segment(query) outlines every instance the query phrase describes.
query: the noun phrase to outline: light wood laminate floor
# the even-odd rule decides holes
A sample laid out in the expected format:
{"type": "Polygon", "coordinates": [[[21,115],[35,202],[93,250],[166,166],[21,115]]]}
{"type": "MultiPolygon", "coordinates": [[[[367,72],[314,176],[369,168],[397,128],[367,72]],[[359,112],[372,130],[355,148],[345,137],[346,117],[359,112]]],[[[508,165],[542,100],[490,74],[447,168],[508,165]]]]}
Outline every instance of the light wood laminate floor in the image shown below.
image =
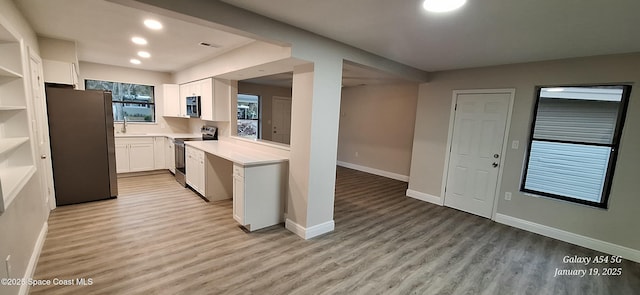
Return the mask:
{"type": "Polygon", "coordinates": [[[562,263],[565,256],[595,256],[601,253],[503,225],[469,214],[405,197],[406,183],[339,167],[337,173],[335,208],[335,232],[305,241],[278,225],[249,234],[242,231],[232,218],[232,201],[206,203],[191,191],[180,187],[170,174],[153,175],[119,179],[119,199],[59,207],[49,217],[49,231],[36,270],[36,279],[63,279],[92,278],[91,286],[47,286],[31,288],[31,294],[640,294],[640,264],[628,261],[619,264],[575,265],[562,263]],[[623,273],[618,276],[553,277],[557,269],[585,269],[594,268],[619,267],[623,273]]]}

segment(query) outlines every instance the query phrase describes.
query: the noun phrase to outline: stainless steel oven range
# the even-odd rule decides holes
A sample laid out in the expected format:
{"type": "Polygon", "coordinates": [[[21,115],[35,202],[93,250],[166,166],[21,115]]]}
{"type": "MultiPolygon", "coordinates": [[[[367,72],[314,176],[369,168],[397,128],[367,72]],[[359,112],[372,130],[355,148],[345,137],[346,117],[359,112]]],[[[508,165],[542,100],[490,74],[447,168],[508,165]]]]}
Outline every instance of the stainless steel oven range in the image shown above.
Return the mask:
{"type": "Polygon", "coordinates": [[[212,126],[204,126],[201,128],[202,138],[175,138],[175,173],[176,181],[180,183],[182,186],[186,187],[186,177],[185,154],[185,141],[202,140],[218,140],[217,132],[217,128],[212,126]]]}

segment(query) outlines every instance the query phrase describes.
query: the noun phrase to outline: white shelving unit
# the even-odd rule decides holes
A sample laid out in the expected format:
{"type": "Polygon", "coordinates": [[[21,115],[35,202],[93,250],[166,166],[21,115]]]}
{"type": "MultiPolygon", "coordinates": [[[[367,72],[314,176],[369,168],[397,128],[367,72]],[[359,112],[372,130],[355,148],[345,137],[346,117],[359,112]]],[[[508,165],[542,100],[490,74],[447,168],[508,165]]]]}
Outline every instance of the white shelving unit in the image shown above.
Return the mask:
{"type": "Polygon", "coordinates": [[[0,18],[0,214],[5,211],[36,171],[30,129],[30,120],[28,111],[27,84],[23,75],[25,67],[24,47],[20,36],[14,33],[3,24],[0,18]]]}

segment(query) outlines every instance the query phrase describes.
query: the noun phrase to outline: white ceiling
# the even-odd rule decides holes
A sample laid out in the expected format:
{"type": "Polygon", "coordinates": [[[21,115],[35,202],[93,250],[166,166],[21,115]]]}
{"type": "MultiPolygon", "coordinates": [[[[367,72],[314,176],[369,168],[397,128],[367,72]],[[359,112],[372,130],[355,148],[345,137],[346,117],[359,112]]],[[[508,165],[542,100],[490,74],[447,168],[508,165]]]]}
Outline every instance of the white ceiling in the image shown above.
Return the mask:
{"type": "MultiPolygon", "coordinates": [[[[345,61],[343,65],[342,80],[342,87],[351,87],[365,85],[370,85],[396,83],[411,83],[407,81],[396,77],[380,70],[370,68],[357,64],[351,62],[345,61]]],[[[272,74],[249,79],[233,78],[231,79],[239,79],[245,82],[283,87],[292,87],[293,72],[283,72],[285,73],[272,74]]]]}
{"type": "Polygon", "coordinates": [[[222,0],[228,3],[345,43],[423,70],[432,71],[577,57],[634,52],[640,52],[640,40],[637,36],[637,30],[640,26],[640,0],[469,0],[460,10],[443,14],[428,13],[421,9],[421,0],[392,1],[388,0],[334,0],[312,1],[290,0],[222,0]]]}
{"type": "Polygon", "coordinates": [[[247,44],[254,40],[214,29],[150,13],[113,3],[99,0],[14,0],[15,3],[31,24],[38,35],[77,42],[78,57],[80,61],[84,61],[164,72],[173,72],[247,44]],[[152,18],[160,21],[165,27],[160,31],[152,31],[144,26],[143,21],[147,18],[152,18]],[[134,36],[142,36],[150,42],[145,46],[135,45],[129,40],[134,36]],[[151,58],[146,59],[135,56],[138,50],[145,50],[151,53],[151,58]],[[222,46],[218,48],[205,47],[198,44],[201,42],[206,42],[222,46]],[[128,62],[132,58],[140,59],[143,63],[137,66],[128,62]]]}

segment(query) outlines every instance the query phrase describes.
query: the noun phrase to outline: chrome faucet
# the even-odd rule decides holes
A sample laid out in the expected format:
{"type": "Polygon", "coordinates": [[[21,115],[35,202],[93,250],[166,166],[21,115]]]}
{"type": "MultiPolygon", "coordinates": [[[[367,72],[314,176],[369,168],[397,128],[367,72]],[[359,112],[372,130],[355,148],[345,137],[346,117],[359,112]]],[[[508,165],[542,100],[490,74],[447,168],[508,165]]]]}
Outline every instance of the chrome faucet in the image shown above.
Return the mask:
{"type": "Polygon", "coordinates": [[[123,124],[121,129],[121,133],[126,133],[127,129],[127,118],[126,116],[122,117],[124,118],[123,124]]]}

